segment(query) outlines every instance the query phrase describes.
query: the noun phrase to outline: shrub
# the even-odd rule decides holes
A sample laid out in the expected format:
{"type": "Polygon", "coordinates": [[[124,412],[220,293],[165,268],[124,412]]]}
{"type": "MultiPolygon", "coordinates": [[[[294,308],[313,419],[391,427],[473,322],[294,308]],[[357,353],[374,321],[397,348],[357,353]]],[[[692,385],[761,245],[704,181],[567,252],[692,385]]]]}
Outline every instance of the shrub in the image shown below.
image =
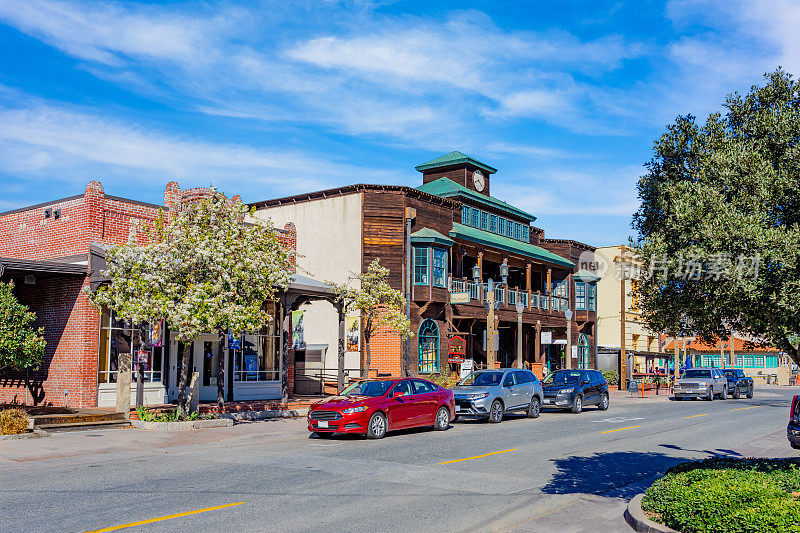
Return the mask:
{"type": "Polygon", "coordinates": [[[20,434],[28,431],[28,418],[23,410],[19,409],[8,409],[0,411],[0,434],[20,434]]]}
{"type": "Polygon", "coordinates": [[[608,384],[609,385],[618,385],[619,381],[619,376],[616,370],[611,370],[609,371],[603,371],[602,373],[608,384]]]}
{"type": "Polygon", "coordinates": [[[136,409],[139,420],[151,422],[167,422],[186,421],[218,419],[218,415],[213,413],[199,414],[198,412],[194,412],[186,414],[178,414],[177,409],[161,413],[154,413],[143,407],[137,407],[136,409]]]}
{"type": "Polygon", "coordinates": [[[643,510],[656,514],[655,518],[664,524],[685,533],[703,532],[724,533],[754,533],[778,531],[800,532],[800,502],[789,493],[800,488],[800,459],[784,459],[780,460],[716,458],[698,462],[683,463],[671,469],[648,489],[642,504],[643,510]]]}
{"type": "Polygon", "coordinates": [[[441,387],[451,389],[457,384],[460,379],[457,375],[447,375],[439,373],[429,375],[428,378],[431,382],[435,383],[441,387]]]}

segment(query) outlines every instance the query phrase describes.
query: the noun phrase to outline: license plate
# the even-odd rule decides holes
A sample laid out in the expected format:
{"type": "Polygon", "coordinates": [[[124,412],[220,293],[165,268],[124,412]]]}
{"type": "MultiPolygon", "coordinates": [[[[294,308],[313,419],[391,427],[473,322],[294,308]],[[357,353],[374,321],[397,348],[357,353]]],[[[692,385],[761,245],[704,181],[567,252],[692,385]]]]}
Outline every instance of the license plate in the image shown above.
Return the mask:
{"type": "Polygon", "coordinates": [[[456,412],[460,412],[462,409],[460,406],[456,406],[455,410],[456,412]]]}
{"type": "Polygon", "coordinates": [[[551,399],[544,399],[544,403],[547,404],[552,404],[553,402],[553,400],[551,399]]]}
{"type": "Polygon", "coordinates": [[[317,427],[322,428],[328,428],[329,426],[329,425],[328,421],[318,421],[318,423],[317,427]]]}

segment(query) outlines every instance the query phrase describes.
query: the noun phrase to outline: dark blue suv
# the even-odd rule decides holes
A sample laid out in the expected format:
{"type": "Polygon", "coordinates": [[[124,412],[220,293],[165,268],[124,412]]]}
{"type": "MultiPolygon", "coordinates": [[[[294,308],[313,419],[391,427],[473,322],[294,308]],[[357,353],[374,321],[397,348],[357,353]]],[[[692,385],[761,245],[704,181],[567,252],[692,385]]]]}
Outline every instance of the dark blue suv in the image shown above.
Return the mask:
{"type": "Polygon", "coordinates": [[[601,410],[607,410],[609,406],[609,395],[607,382],[602,373],[596,370],[587,370],[578,369],[574,370],[562,370],[549,374],[542,383],[544,395],[543,407],[553,407],[570,410],[574,413],[580,413],[585,406],[595,405],[601,410]]]}

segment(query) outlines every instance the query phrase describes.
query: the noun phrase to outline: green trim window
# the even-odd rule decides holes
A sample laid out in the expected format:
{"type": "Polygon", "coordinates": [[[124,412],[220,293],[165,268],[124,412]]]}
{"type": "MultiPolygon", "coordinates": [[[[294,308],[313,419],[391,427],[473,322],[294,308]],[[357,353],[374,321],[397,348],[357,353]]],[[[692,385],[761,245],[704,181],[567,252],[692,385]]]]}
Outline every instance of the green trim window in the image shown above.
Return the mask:
{"type": "Polygon", "coordinates": [[[521,223],[515,222],[514,225],[514,236],[513,238],[517,240],[521,240],[521,223]]]}
{"type": "Polygon", "coordinates": [[[588,338],[586,334],[580,333],[578,340],[578,363],[580,369],[588,369],[588,338]]]}
{"type": "Polygon", "coordinates": [[[588,311],[596,311],[596,290],[597,288],[595,283],[587,283],[587,293],[588,311]]]}
{"type": "Polygon", "coordinates": [[[432,284],[436,287],[446,287],[447,269],[447,251],[439,248],[432,248],[432,284]]]}
{"type": "Polygon", "coordinates": [[[770,355],[766,356],[766,367],[769,368],[774,368],[778,366],[777,356],[775,355],[770,355]]]}
{"type": "Polygon", "coordinates": [[[522,240],[525,242],[530,242],[530,236],[529,232],[530,230],[530,226],[526,224],[522,226],[522,240]]]}
{"type": "Polygon", "coordinates": [[[488,213],[484,211],[481,211],[480,218],[481,216],[480,229],[487,231],[488,231],[489,227],[488,226],[488,213]]]}
{"type": "Polygon", "coordinates": [[[439,370],[439,329],[436,323],[430,319],[425,319],[420,326],[418,334],[418,373],[425,374],[437,373],[439,370]]]}
{"type": "Polygon", "coordinates": [[[506,222],[504,218],[500,217],[499,219],[498,232],[501,236],[505,234],[505,222],[506,222]]]}
{"type": "Polygon", "coordinates": [[[480,215],[481,211],[477,209],[472,209],[471,225],[476,228],[480,228],[480,215]]]}
{"type": "Polygon", "coordinates": [[[471,210],[469,206],[463,205],[462,208],[462,224],[466,225],[470,225],[471,219],[471,210]]]}
{"type": "Polygon", "coordinates": [[[414,285],[429,285],[429,263],[428,259],[429,253],[429,248],[425,247],[414,247],[413,259],[414,263],[413,267],[414,271],[414,285]]]}
{"type": "Polygon", "coordinates": [[[587,297],[586,282],[575,282],[575,310],[587,310],[587,297]]]}
{"type": "Polygon", "coordinates": [[[497,233],[498,217],[498,216],[494,214],[490,215],[490,224],[489,231],[492,233],[497,233]]]}

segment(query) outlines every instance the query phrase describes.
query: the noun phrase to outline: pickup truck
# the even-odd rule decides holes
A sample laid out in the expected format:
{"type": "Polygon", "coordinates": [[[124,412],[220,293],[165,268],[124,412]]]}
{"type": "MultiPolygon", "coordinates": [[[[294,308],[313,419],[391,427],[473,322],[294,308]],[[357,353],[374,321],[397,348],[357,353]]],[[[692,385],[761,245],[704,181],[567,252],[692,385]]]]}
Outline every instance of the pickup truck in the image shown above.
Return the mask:
{"type": "Polygon", "coordinates": [[[752,378],[746,376],[742,369],[723,369],[722,371],[726,378],[728,383],[727,390],[735,400],[744,395],[748,398],[752,398],[754,390],[754,383],[752,378]]]}

